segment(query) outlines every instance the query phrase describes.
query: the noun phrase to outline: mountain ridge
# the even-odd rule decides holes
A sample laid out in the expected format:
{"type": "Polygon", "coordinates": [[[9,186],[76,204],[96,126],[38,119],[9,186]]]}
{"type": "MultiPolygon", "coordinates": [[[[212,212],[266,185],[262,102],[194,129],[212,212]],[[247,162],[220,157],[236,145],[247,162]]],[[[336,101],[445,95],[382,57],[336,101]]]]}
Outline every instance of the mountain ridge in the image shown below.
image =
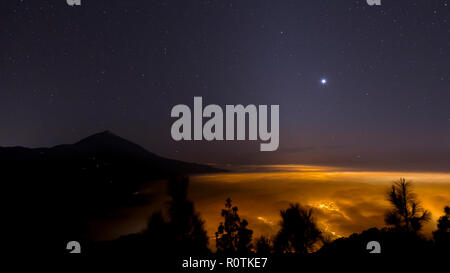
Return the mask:
{"type": "MultiPolygon", "coordinates": [[[[103,131],[84,138],[72,144],[61,144],[50,147],[44,147],[32,148],[21,146],[0,146],[0,161],[5,162],[15,160],[23,161],[28,160],[70,159],[75,160],[81,157],[95,154],[114,155],[133,160],[148,160],[159,161],[167,163],[171,162],[177,166],[167,166],[169,167],[179,167],[185,164],[190,165],[184,167],[191,167],[196,166],[195,170],[189,171],[184,171],[180,173],[187,174],[201,172],[219,172],[223,170],[202,164],[182,161],[174,159],[166,158],[149,151],[143,147],[137,144],[119,136],[109,131],[103,131]]],[[[170,170],[175,174],[179,173],[177,168],[170,170]]]]}
{"type": "Polygon", "coordinates": [[[56,249],[66,246],[59,244],[69,238],[73,240],[80,240],[89,228],[89,220],[105,217],[114,210],[132,206],[140,206],[148,202],[153,202],[152,196],[136,194],[144,187],[151,187],[153,181],[169,178],[173,176],[183,176],[200,173],[211,173],[224,171],[213,167],[165,158],[150,152],[139,145],[127,140],[108,131],[104,131],[84,138],[72,144],[57,145],[50,148],[0,147],[0,185],[3,199],[8,205],[7,222],[16,223],[21,229],[20,235],[29,234],[25,241],[30,242],[39,238],[46,238],[45,244],[54,244],[56,249]]]}
{"type": "Polygon", "coordinates": [[[107,131],[86,137],[72,144],[63,144],[48,148],[0,147],[0,169],[1,179],[5,188],[11,187],[11,192],[29,195],[21,199],[33,200],[38,199],[48,201],[50,207],[57,205],[69,208],[73,211],[81,211],[88,213],[107,210],[115,206],[120,206],[135,199],[133,194],[139,190],[144,183],[176,176],[183,176],[195,174],[224,172],[224,170],[205,165],[181,161],[162,157],[148,151],[139,145],[107,131]]]}

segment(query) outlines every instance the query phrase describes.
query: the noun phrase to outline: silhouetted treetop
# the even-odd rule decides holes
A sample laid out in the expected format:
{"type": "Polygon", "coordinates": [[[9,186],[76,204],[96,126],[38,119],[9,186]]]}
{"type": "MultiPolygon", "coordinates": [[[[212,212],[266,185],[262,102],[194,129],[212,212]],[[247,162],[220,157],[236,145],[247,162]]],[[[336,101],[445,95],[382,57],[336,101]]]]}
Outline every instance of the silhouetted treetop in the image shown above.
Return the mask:
{"type": "Polygon", "coordinates": [[[416,194],[412,191],[412,184],[401,177],[398,181],[394,182],[391,188],[387,193],[387,199],[391,204],[393,208],[385,213],[385,220],[386,224],[394,227],[395,229],[404,231],[417,232],[422,228],[423,224],[429,221],[431,217],[431,213],[421,207],[420,202],[417,198],[416,194]]]}
{"type": "Polygon", "coordinates": [[[256,241],[256,252],[258,255],[265,256],[270,255],[272,251],[272,243],[270,239],[264,236],[260,236],[256,241]]]}
{"type": "Polygon", "coordinates": [[[163,249],[168,248],[172,251],[177,251],[181,253],[205,253],[209,251],[207,247],[208,241],[206,230],[204,228],[204,222],[194,208],[194,204],[187,199],[187,192],[189,181],[188,176],[169,179],[168,192],[172,199],[169,203],[168,215],[164,218],[161,213],[157,213],[153,214],[149,221],[148,228],[144,232],[150,243],[155,244],[154,247],[158,245],[163,249]]]}
{"type": "Polygon", "coordinates": [[[315,246],[322,238],[322,233],[317,226],[312,216],[312,208],[309,209],[302,207],[298,204],[291,204],[288,209],[279,211],[283,220],[280,222],[281,228],[275,239],[274,246],[276,252],[306,254],[313,251],[315,246]]]}
{"type": "Polygon", "coordinates": [[[445,206],[444,211],[445,215],[441,216],[438,221],[437,230],[433,232],[433,237],[438,248],[443,251],[443,250],[450,251],[447,249],[450,245],[450,206],[445,206]]]}
{"type": "Polygon", "coordinates": [[[225,209],[222,210],[221,214],[224,218],[224,222],[221,222],[216,233],[216,245],[218,253],[238,253],[243,254],[251,252],[252,244],[251,245],[253,231],[250,229],[248,229],[248,223],[245,219],[241,220],[238,214],[238,210],[237,206],[232,206],[232,200],[228,198],[225,204],[225,209]]]}

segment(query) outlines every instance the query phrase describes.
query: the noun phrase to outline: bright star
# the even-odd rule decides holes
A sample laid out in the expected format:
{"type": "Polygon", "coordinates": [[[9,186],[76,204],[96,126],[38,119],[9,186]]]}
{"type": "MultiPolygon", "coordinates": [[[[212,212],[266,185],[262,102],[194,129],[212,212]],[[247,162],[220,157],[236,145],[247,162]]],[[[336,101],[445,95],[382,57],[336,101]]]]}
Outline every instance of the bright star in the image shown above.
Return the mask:
{"type": "Polygon", "coordinates": [[[321,82],[322,85],[326,85],[327,81],[325,78],[322,78],[320,82],[321,82]]]}

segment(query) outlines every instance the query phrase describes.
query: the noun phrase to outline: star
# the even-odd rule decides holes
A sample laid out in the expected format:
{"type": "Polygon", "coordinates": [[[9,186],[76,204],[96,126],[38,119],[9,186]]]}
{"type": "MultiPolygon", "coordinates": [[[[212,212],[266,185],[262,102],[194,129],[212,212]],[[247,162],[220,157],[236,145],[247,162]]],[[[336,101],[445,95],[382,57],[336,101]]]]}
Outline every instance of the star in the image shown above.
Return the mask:
{"type": "Polygon", "coordinates": [[[326,85],[327,83],[327,79],[326,78],[322,78],[320,81],[320,82],[322,85],[326,85]]]}

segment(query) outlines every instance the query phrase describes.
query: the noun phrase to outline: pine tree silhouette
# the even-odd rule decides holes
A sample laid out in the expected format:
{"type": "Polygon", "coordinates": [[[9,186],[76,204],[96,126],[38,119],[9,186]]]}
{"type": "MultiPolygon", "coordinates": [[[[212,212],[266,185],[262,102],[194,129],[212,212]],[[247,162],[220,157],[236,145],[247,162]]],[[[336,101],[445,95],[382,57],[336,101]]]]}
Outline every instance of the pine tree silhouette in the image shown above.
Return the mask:
{"type": "Polygon", "coordinates": [[[153,249],[157,251],[168,251],[172,252],[196,254],[204,254],[209,252],[207,247],[208,239],[203,220],[200,218],[199,214],[195,211],[193,202],[187,199],[187,192],[189,181],[188,177],[180,177],[169,179],[168,192],[172,199],[169,204],[168,214],[165,218],[161,212],[153,214],[149,221],[147,229],[143,233],[149,243],[152,244],[153,249]]]}
{"type": "Polygon", "coordinates": [[[228,198],[225,205],[225,209],[223,209],[221,214],[224,218],[224,222],[221,222],[216,233],[216,245],[218,253],[231,254],[237,253],[242,254],[251,253],[252,243],[251,245],[253,231],[247,228],[248,223],[245,219],[241,220],[238,214],[238,210],[237,206],[232,207],[232,200],[228,198]]]}
{"type": "Polygon", "coordinates": [[[279,253],[289,253],[306,254],[314,250],[315,245],[322,239],[322,233],[317,226],[312,216],[312,208],[308,209],[302,207],[298,204],[291,204],[289,208],[285,210],[281,210],[280,212],[282,219],[280,224],[281,228],[276,237],[274,243],[275,251],[279,253]]]}
{"type": "Polygon", "coordinates": [[[450,206],[446,206],[444,209],[445,215],[441,216],[438,221],[438,228],[437,230],[433,232],[433,237],[437,247],[439,250],[443,250],[447,247],[450,246],[450,206]]]}
{"type": "Polygon", "coordinates": [[[385,220],[386,224],[394,227],[395,229],[400,231],[417,232],[422,228],[423,224],[429,221],[431,217],[431,213],[421,207],[420,202],[417,198],[416,194],[412,191],[412,184],[401,177],[398,181],[394,182],[387,194],[387,199],[393,207],[393,208],[385,213],[385,220]]]}
{"type": "Polygon", "coordinates": [[[264,236],[260,236],[256,241],[256,252],[257,254],[262,256],[266,256],[270,255],[272,251],[272,247],[271,240],[264,236]]]}

